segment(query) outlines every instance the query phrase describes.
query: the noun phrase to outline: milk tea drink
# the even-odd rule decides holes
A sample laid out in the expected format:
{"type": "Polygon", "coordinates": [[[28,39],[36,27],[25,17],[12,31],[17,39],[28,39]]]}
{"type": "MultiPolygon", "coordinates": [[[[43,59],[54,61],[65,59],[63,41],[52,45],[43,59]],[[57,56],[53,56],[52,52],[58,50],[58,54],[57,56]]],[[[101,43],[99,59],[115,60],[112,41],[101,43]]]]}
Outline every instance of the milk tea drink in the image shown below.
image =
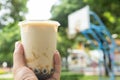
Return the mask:
{"type": "Polygon", "coordinates": [[[27,65],[30,69],[32,69],[38,78],[40,80],[42,80],[48,78],[54,73],[53,56],[53,55],[56,50],[56,45],[57,31],[58,27],[60,24],[58,22],[54,21],[23,21],[19,23],[20,28],[21,32],[21,38],[24,49],[25,57],[27,65]]]}

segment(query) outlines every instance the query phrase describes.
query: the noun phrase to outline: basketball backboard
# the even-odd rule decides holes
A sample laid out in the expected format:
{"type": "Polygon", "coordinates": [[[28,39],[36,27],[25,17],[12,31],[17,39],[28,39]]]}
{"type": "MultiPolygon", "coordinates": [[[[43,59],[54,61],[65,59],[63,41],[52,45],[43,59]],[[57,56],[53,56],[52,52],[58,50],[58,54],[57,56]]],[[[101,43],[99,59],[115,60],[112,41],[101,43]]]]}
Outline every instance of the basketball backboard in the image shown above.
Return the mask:
{"type": "Polygon", "coordinates": [[[89,16],[90,18],[89,13],[89,6],[85,6],[85,7],[72,13],[68,16],[68,32],[69,36],[72,35],[70,36],[77,34],[75,33],[83,31],[89,28],[90,24],[90,20],[89,16]]]}

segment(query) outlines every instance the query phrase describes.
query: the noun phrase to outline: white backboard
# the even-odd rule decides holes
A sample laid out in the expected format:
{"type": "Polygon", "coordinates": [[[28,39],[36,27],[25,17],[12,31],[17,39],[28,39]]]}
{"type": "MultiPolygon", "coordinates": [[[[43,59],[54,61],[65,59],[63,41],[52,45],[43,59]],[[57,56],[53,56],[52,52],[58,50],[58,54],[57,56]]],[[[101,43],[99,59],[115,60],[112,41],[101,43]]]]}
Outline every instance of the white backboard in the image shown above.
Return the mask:
{"type": "Polygon", "coordinates": [[[80,32],[85,30],[89,28],[90,23],[90,19],[89,16],[90,18],[89,13],[89,6],[85,6],[85,7],[72,13],[68,16],[68,34],[70,35],[74,35],[78,32],[76,31],[80,32]]]}

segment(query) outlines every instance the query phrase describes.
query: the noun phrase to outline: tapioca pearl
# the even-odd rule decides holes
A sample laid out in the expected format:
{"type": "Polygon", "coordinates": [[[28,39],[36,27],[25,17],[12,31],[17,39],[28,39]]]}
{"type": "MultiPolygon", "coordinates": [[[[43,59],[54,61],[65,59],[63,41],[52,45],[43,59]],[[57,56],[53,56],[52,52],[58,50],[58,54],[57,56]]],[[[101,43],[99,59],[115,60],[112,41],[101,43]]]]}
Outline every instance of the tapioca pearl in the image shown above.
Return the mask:
{"type": "Polygon", "coordinates": [[[40,72],[40,70],[38,69],[34,69],[35,74],[39,74],[40,72]]]}
{"type": "Polygon", "coordinates": [[[43,74],[47,74],[48,72],[48,70],[44,68],[43,67],[42,72],[43,74]]]}
{"type": "Polygon", "coordinates": [[[53,74],[55,70],[52,68],[50,72],[52,74],[53,74]]]}

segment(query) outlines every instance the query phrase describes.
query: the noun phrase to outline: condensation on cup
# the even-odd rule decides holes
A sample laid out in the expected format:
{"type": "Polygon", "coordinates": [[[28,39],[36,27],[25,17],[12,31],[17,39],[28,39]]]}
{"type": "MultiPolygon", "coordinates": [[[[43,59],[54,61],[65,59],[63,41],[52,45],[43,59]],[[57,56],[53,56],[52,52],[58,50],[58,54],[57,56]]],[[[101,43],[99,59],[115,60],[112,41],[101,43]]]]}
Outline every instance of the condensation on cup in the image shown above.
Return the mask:
{"type": "Polygon", "coordinates": [[[39,80],[43,80],[48,78],[54,73],[53,56],[55,51],[56,51],[57,35],[58,26],[61,25],[56,21],[52,21],[48,20],[44,21],[37,21],[33,20],[35,21],[22,21],[19,23],[21,35],[21,39],[24,49],[25,57],[27,65],[30,69],[32,69],[38,78],[39,80]]]}

